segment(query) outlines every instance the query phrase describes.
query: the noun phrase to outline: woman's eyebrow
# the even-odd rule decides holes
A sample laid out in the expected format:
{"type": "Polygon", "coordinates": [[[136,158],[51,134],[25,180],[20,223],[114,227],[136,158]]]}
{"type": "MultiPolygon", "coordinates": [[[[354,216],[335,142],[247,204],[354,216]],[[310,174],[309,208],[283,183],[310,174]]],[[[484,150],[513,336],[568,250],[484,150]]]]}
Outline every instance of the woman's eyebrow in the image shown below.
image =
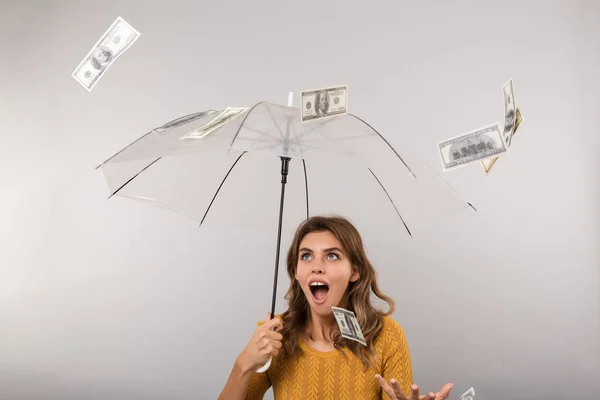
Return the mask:
{"type": "Polygon", "coordinates": [[[338,251],[339,252],[343,253],[343,252],[340,248],[336,247],[332,247],[332,248],[325,249],[324,252],[338,251]]]}
{"type": "MultiPolygon", "coordinates": [[[[323,252],[327,252],[336,251],[343,253],[343,252],[340,248],[336,247],[332,247],[330,248],[324,249],[323,252]]],[[[299,252],[308,252],[312,253],[313,252],[311,249],[304,247],[299,250],[299,252]]]]}

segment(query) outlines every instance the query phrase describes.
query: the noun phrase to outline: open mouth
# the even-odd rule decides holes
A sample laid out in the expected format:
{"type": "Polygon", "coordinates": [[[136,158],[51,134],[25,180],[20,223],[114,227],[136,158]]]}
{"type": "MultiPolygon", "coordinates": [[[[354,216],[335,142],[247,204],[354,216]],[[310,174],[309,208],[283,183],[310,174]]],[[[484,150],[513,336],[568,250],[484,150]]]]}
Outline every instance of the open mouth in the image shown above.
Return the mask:
{"type": "Polygon", "coordinates": [[[325,302],[329,290],[329,286],[327,284],[320,282],[313,282],[310,286],[310,290],[312,294],[314,302],[318,304],[321,304],[325,302]]]}

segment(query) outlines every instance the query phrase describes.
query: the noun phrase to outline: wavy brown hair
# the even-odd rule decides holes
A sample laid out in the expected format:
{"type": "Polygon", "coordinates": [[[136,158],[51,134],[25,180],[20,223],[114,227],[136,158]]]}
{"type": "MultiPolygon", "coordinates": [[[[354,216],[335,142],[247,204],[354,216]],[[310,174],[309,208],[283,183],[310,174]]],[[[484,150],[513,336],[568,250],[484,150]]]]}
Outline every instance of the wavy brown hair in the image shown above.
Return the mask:
{"type": "Polygon", "coordinates": [[[295,278],[295,274],[299,257],[299,248],[302,240],[308,233],[328,231],[332,233],[340,243],[354,270],[358,272],[360,276],[356,282],[349,282],[346,294],[348,298],[348,308],[355,313],[367,344],[366,348],[358,342],[343,338],[336,324],[331,337],[336,350],[342,351],[343,346],[347,348],[361,360],[365,369],[370,365],[374,365],[377,359],[373,344],[383,327],[383,316],[392,314],[396,308],[393,300],[381,292],[378,286],[376,272],[366,255],[361,236],[352,223],[345,218],[338,216],[314,216],[304,221],[298,228],[293,239],[287,255],[287,270],[291,283],[285,297],[288,303],[288,308],[281,316],[283,323],[282,335],[285,339],[285,344],[282,348],[282,358],[293,357],[302,351],[297,344],[301,334],[305,332],[310,310],[310,306],[300,285],[295,278]],[[371,292],[390,306],[387,312],[375,309],[371,303],[371,292]]]}

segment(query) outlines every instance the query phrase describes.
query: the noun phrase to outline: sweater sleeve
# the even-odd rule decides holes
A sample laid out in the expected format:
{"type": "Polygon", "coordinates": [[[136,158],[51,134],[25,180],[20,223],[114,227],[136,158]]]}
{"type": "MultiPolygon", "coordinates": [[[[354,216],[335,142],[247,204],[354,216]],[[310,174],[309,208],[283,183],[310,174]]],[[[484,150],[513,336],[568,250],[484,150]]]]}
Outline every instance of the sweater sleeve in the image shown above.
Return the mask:
{"type": "Polygon", "coordinates": [[[263,400],[264,395],[271,386],[271,382],[268,375],[268,371],[262,373],[253,372],[251,379],[246,395],[245,400],[263,400]]]}
{"type": "MultiPolygon", "coordinates": [[[[409,347],[403,330],[397,322],[390,318],[384,323],[386,324],[384,336],[385,346],[385,355],[383,361],[382,377],[388,382],[393,378],[399,382],[402,390],[406,396],[410,396],[410,387],[413,383],[412,368],[409,347]]],[[[382,393],[382,398],[386,398],[386,394],[382,393]]]]}

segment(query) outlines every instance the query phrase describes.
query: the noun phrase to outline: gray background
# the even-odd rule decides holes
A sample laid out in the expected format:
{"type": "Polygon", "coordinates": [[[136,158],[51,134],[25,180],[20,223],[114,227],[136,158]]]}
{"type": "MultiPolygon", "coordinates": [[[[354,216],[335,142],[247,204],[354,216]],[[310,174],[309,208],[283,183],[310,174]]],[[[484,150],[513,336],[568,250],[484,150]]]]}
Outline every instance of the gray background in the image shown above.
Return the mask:
{"type": "MultiPolygon", "coordinates": [[[[508,156],[500,160],[488,177],[478,164],[442,175],[479,210],[459,214],[446,218],[414,238],[363,219],[357,222],[386,291],[399,303],[394,318],[405,328],[412,355],[415,381],[426,390],[437,390],[444,382],[454,381],[453,400],[474,386],[477,399],[597,398],[599,369],[599,200],[598,181],[600,7],[597,1],[363,2],[322,1],[170,2],[131,1],[2,1],[0,16],[0,358],[0,399],[212,399],[220,392],[234,360],[270,307],[275,227],[270,231],[214,225],[206,230],[176,214],[120,198],[108,200],[105,182],[94,166],[147,131],[179,116],[206,109],[250,105],[262,100],[285,104],[288,92],[301,90],[338,84],[349,85],[351,111],[376,125],[393,144],[441,172],[435,142],[503,119],[502,84],[513,77],[517,102],[525,118],[508,156]],[[118,15],[142,32],[139,41],[113,65],[90,94],[69,75],[118,15]]],[[[288,221],[284,234],[284,249],[295,226],[288,221]]],[[[289,283],[282,268],[280,298],[289,283]]]]}

